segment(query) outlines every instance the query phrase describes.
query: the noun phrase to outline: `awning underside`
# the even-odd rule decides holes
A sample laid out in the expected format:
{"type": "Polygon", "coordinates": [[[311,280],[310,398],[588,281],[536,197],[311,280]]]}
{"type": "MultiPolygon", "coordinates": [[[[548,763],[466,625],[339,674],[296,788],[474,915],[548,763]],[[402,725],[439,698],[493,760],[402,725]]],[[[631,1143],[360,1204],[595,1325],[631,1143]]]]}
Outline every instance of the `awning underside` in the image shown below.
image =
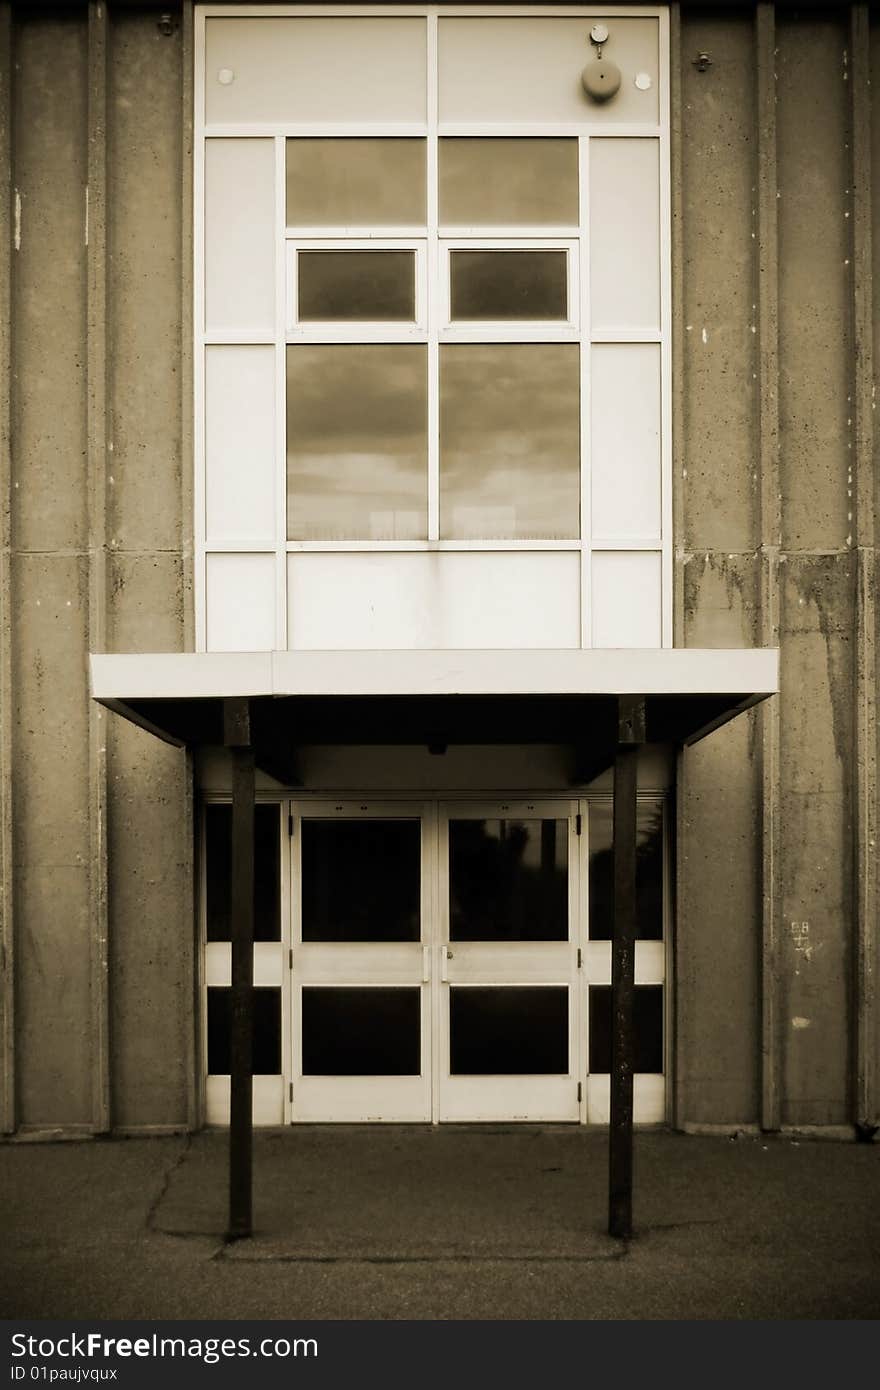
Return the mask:
{"type": "Polygon", "coordinates": [[[575,745],[587,762],[617,745],[619,695],[644,697],[647,742],[690,744],[778,690],[778,656],[771,650],[707,651],[665,649],[659,651],[347,652],[121,655],[92,656],[92,694],[98,701],[166,740],[184,746],[224,744],[224,699],[248,697],[254,746],[279,752],[313,744],[401,744],[420,745],[558,743],[575,745]]]}

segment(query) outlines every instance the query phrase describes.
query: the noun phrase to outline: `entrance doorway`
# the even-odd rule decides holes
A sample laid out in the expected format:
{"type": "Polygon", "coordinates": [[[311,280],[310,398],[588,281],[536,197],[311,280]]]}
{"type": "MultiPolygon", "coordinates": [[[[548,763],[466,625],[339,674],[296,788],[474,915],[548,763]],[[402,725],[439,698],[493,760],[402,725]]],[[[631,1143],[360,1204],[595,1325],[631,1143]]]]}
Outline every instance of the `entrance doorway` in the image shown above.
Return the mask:
{"type": "MultiPolygon", "coordinates": [[[[608,1122],[610,801],[547,797],[534,799],[438,800],[297,799],[258,806],[254,1122],[608,1122]]],[[[636,1026],[645,1043],[635,1081],[635,1120],[647,1124],[665,1119],[662,802],[655,796],[640,801],[640,899],[645,911],[636,950],[636,1026]]],[[[222,887],[229,869],[224,847],[230,807],[218,802],[205,807],[207,1121],[228,1121],[227,1051],[229,951],[222,887]]]]}

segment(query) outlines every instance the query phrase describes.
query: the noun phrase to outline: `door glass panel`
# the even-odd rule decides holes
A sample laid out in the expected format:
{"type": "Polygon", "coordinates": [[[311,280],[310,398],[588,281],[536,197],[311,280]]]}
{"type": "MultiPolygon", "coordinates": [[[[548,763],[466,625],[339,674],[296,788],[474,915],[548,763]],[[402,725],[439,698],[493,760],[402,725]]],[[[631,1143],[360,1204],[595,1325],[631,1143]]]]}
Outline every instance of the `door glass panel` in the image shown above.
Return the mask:
{"type": "Polygon", "coordinates": [[[567,254],[564,250],[452,250],[450,254],[451,316],[453,320],[566,320],[568,315],[567,254]]]}
{"type": "MultiPolygon", "coordinates": [[[[227,804],[205,806],[206,858],[206,908],[208,941],[230,941],[231,935],[232,806],[227,804]]],[[[254,831],[255,876],[254,889],[254,940],[259,941],[280,941],[279,807],[276,803],[255,806],[254,831]]]]}
{"type": "MultiPolygon", "coordinates": [[[[635,1072],[658,1073],[664,1072],[663,1055],[663,987],[659,985],[635,986],[633,1014],[634,1038],[634,1068],[635,1072]]],[[[611,986],[591,986],[589,992],[589,1072],[594,1073],[609,1073],[611,1069],[611,986]]]]}
{"type": "Polygon", "coordinates": [[[419,988],[313,987],[302,990],[302,1039],[303,1073],[309,1075],[419,1075],[421,1071],[421,1002],[419,988]]]}
{"type": "Polygon", "coordinates": [[[449,226],[575,226],[579,221],[578,171],[578,144],[576,138],[499,138],[445,137],[439,141],[439,181],[440,223],[449,226]]]}
{"type": "Polygon", "coordinates": [[[440,479],[441,537],[445,539],[547,539],[576,538],[579,533],[579,469],[580,441],[578,344],[460,344],[440,346],[440,479]]]}
{"type": "MultiPolygon", "coordinates": [[[[252,1066],[254,1074],[278,1075],[281,1071],[281,990],[276,987],[257,987],[253,991],[252,1066]]],[[[208,1073],[212,1074],[229,1075],[230,1069],[232,991],[230,987],[209,987],[207,991],[208,1016],[207,1021],[208,1073]]]]}
{"type": "Polygon", "coordinates": [[[298,316],[301,321],[413,321],[415,317],[415,252],[411,250],[351,251],[299,251],[297,260],[298,282],[298,316]]]}
{"type": "Polygon", "coordinates": [[[454,987],[450,989],[450,1074],[565,1074],[569,1072],[568,1051],[569,1024],[567,987],[454,987]]]}
{"type": "Polygon", "coordinates": [[[302,825],[302,940],[316,942],[412,942],[420,940],[420,875],[421,839],[419,820],[382,820],[373,818],[353,820],[303,820],[302,825]]]}
{"type": "Polygon", "coordinates": [[[565,940],[568,936],[568,822],[564,819],[466,819],[449,821],[449,848],[450,937],[452,941],[538,941],[565,940]]]}
{"type": "Polygon", "coordinates": [[[426,220],[426,175],[425,140],[409,138],[362,138],[292,138],[287,140],[287,222],[289,226],[349,227],[356,226],[423,226],[426,220]]]}
{"type": "MultiPolygon", "coordinates": [[[[637,846],[636,879],[637,913],[636,938],[640,940],[661,940],[663,936],[663,863],[662,808],[661,804],[639,803],[637,810],[637,846]]],[[[610,940],[612,931],[613,919],[613,813],[612,801],[591,803],[589,810],[589,932],[591,940],[610,940]]]]}
{"type": "Polygon", "coordinates": [[[424,538],[427,533],[427,350],[424,345],[398,344],[293,345],[287,348],[287,466],[288,538],[328,540],[410,540],[424,538]]]}

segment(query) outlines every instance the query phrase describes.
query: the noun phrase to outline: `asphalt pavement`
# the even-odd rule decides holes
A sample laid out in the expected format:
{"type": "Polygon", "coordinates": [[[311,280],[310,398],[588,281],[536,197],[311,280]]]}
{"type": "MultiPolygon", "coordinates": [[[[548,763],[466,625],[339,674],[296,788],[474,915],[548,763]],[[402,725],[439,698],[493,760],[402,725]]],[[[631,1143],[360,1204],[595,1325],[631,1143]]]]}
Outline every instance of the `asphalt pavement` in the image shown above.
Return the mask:
{"type": "Polygon", "coordinates": [[[214,1131],[168,1137],[32,1143],[13,1141],[0,1145],[3,1233],[0,1257],[0,1312],[5,1318],[552,1319],[875,1319],[880,1311],[880,1145],[744,1135],[720,1139],[646,1130],[635,1135],[634,1239],[622,1243],[606,1236],[607,1135],[573,1127],[308,1127],[256,1133],[254,1155],[254,1236],[234,1243],[226,1241],[227,1135],[214,1131]]]}

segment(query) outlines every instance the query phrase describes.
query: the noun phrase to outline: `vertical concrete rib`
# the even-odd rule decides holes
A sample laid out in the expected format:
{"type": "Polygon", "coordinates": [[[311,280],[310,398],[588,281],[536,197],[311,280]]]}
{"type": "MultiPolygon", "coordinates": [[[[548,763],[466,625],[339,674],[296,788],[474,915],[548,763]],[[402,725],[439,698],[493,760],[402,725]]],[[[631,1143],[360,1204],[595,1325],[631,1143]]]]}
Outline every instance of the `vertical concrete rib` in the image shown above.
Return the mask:
{"type": "MultiPolygon", "coordinates": [[[[757,146],[757,302],[759,400],[760,556],[760,639],[762,647],[778,647],[780,638],[778,567],[781,543],[779,458],[778,261],[775,29],[774,4],[759,3],[756,10],[757,146]]],[[[779,697],[764,703],[761,709],[762,824],[761,1041],[761,1127],[766,1130],[778,1130],[781,1123],[779,1022],[779,875],[778,852],[780,784],[779,741],[779,697]]]]}
{"type": "Polygon", "coordinates": [[[852,441],[853,542],[857,559],[855,669],[854,677],[856,754],[854,812],[855,862],[854,1038],[852,1116],[855,1125],[870,1125],[878,1120],[874,1047],[876,1033],[874,960],[876,951],[877,873],[877,757],[875,625],[876,615],[875,505],[873,403],[873,286],[870,53],[870,23],[867,3],[852,6],[850,37],[851,167],[850,171],[852,247],[850,273],[853,330],[852,441]]]}
{"type": "Polygon", "coordinates": [[[14,1032],[15,1012],[15,971],[12,818],[12,718],[11,501],[12,473],[11,448],[12,249],[13,245],[12,122],[12,22],[10,2],[0,4],[0,200],[0,954],[0,1008],[3,1012],[0,1039],[0,1132],[12,1133],[16,1122],[14,1032]]]}
{"type": "MultiPolygon", "coordinates": [[[[673,463],[672,470],[673,508],[673,645],[686,645],[684,590],[685,513],[683,492],[684,446],[684,273],[682,132],[681,19],[680,3],[673,3],[670,10],[670,86],[671,182],[672,332],[673,463]]],[[[672,1061],[673,1066],[671,1122],[678,1127],[684,1121],[688,1058],[679,1022],[679,1007],[671,1010],[673,1031],[672,1061]]],[[[681,752],[676,759],[676,875],[683,873],[687,762],[681,752]]],[[[677,955],[677,935],[673,934],[673,981],[678,982],[677,955]]],[[[677,883],[675,897],[677,914],[685,900],[681,885],[677,883]]]]}
{"type": "MultiPolygon", "coordinates": [[[[194,511],[193,368],[194,334],[193,313],[194,291],[193,204],[194,79],[194,0],[182,0],[181,83],[181,187],[182,193],[181,250],[181,517],[183,650],[195,650],[194,564],[194,511]]],[[[185,767],[184,835],[187,849],[186,876],[189,890],[186,903],[193,947],[188,957],[190,969],[191,1024],[187,1031],[187,1125],[192,1131],[203,1123],[203,1081],[199,1057],[201,1002],[197,963],[199,959],[199,922],[195,889],[196,875],[193,753],[187,751],[185,767]]]]}
{"type": "MultiPolygon", "coordinates": [[[[107,291],[106,203],[107,178],[107,54],[108,32],[106,4],[90,0],[88,11],[88,169],[84,211],[87,276],[87,400],[89,568],[88,632],[90,652],[100,652],[106,649],[106,585],[107,291]]],[[[100,707],[89,701],[89,777],[91,964],[91,1031],[93,1047],[92,1088],[92,1126],[100,1133],[110,1128],[107,857],[107,787],[106,722],[100,707]]]]}

